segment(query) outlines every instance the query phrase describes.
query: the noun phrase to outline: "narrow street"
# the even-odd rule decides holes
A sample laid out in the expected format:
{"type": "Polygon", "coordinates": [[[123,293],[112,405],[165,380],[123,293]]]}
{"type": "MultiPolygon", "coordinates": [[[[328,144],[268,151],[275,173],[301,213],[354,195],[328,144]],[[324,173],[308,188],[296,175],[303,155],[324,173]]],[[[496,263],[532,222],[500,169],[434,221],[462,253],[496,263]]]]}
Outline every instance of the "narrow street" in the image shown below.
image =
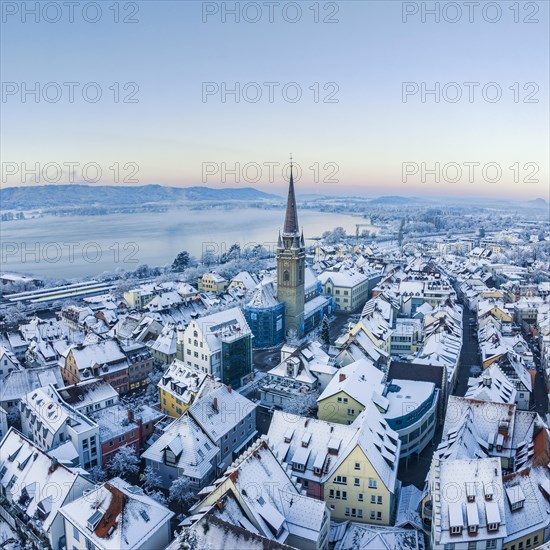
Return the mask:
{"type": "Polygon", "coordinates": [[[461,301],[463,308],[463,340],[456,384],[455,388],[452,394],[460,396],[464,396],[467,390],[469,377],[478,376],[481,372],[482,368],[478,345],[476,327],[475,323],[476,319],[475,313],[469,311],[466,305],[461,301]]]}

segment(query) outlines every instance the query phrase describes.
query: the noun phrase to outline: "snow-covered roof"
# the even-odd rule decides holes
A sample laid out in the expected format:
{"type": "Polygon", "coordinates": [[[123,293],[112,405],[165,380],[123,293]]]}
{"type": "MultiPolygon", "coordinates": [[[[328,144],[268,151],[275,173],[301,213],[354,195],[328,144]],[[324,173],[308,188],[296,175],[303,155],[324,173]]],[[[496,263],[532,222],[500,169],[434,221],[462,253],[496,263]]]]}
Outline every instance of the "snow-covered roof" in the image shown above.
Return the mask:
{"type": "Polygon", "coordinates": [[[177,330],[173,324],[166,324],[163,328],[161,333],[154,342],[151,346],[151,350],[155,352],[161,353],[167,355],[175,355],[177,350],[177,330]]]}
{"type": "Polygon", "coordinates": [[[413,407],[418,408],[429,399],[434,394],[435,388],[435,384],[431,382],[400,379],[393,379],[388,387],[388,391],[384,394],[387,401],[387,409],[384,414],[385,418],[392,419],[401,417],[413,411],[413,407]]]}
{"type": "Polygon", "coordinates": [[[176,394],[181,401],[187,406],[192,401],[205,381],[208,375],[205,373],[187,365],[178,359],[174,359],[159,381],[158,387],[172,394],[176,394]]]}
{"type": "Polygon", "coordinates": [[[337,394],[342,392],[346,394],[362,405],[366,406],[371,399],[374,392],[376,392],[381,396],[384,388],[382,382],[384,377],[384,373],[378,369],[369,361],[364,358],[339,368],[318,399],[318,403],[337,394]]]}
{"type": "Polygon", "coordinates": [[[212,443],[206,433],[190,415],[184,414],[166,428],[163,434],[142,454],[142,458],[155,462],[164,463],[164,451],[169,448],[177,458],[174,467],[181,470],[185,476],[202,480],[214,467],[213,462],[219,451],[218,447],[212,443]]]}
{"type": "Polygon", "coordinates": [[[4,471],[0,479],[0,483],[5,490],[9,500],[13,502],[18,502],[22,496],[26,498],[25,504],[19,504],[32,518],[36,513],[43,530],[47,532],[56,517],[60,507],[75,494],[75,482],[91,486],[88,482],[82,479],[77,472],[61,464],[55,464],[49,454],[43,451],[12,427],[0,443],[0,470],[4,471]]]}
{"type": "Polygon", "coordinates": [[[234,307],[229,309],[202,317],[194,321],[186,330],[186,335],[197,327],[207,342],[211,353],[220,349],[223,340],[230,340],[239,339],[245,336],[251,335],[251,331],[240,308],[234,307]]]}
{"type": "MultiPolygon", "coordinates": [[[[283,543],[290,537],[298,537],[316,543],[328,512],[324,501],[311,498],[301,494],[300,486],[296,485],[287,471],[266,442],[265,438],[260,438],[227,469],[223,477],[215,482],[216,487],[209,499],[222,497],[229,490],[236,494],[242,506],[242,515],[255,525],[259,526],[261,535],[283,543]]],[[[203,504],[199,503],[195,509],[200,509],[203,504]]],[[[235,521],[236,517],[233,513],[231,520],[235,521]]]]}
{"type": "Polygon", "coordinates": [[[7,402],[20,400],[26,394],[35,388],[41,387],[53,384],[59,387],[63,387],[64,383],[58,366],[52,366],[50,367],[27,369],[19,371],[14,371],[8,374],[0,385],[0,402],[7,402]]]}
{"type": "Polygon", "coordinates": [[[72,524],[78,528],[94,545],[102,550],[111,550],[115,548],[122,550],[129,550],[135,548],[147,548],[147,540],[152,540],[158,530],[164,528],[174,515],[169,509],[143,493],[141,489],[133,486],[119,478],[113,478],[96,489],[89,492],[84,496],[64,506],[61,510],[62,515],[72,524]]]}
{"type": "Polygon", "coordinates": [[[436,544],[458,543],[471,541],[472,537],[468,529],[469,525],[477,527],[477,540],[499,539],[507,535],[507,527],[502,479],[501,462],[499,458],[488,458],[468,460],[439,460],[434,458],[428,481],[432,499],[434,536],[436,544]],[[492,500],[485,499],[485,489],[490,486],[493,495],[492,500]],[[498,523],[498,530],[488,530],[488,524],[498,523]],[[450,533],[451,527],[461,528],[461,533],[450,533]],[[450,492],[448,487],[455,487],[458,489],[450,492]]]}
{"type": "Polygon", "coordinates": [[[280,303],[277,299],[277,290],[275,281],[273,277],[266,277],[255,288],[251,298],[246,307],[257,308],[267,308],[276,306],[280,303]]]}
{"type": "Polygon", "coordinates": [[[125,363],[126,357],[118,342],[114,340],[108,339],[95,344],[84,346],[76,346],[71,348],[71,352],[78,369],[82,371],[96,365],[108,365],[118,363],[125,363]]]}
{"type": "Polygon", "coordinates": [[[117,391],[105,380],[98,378],[94,378],[89,380],[84,381],[77,384],[57,389],[58,395],[68,404],[79,410],[85,409],[89,406],[112,399],[114,402],[118,401],[119,396],[117,391]]]}
{"type": "Polygon", "coordinates": [[[367,276],[360,272],[352,269],[346,269],[348,270],[334,271],[326,271],[318,275],[318,280],[324,285],[329,281],[336,287],[342,287],[353,288],[369,280],[367,276]]]}
{"type": "Polygon", "coordinates": [[[268,433],[268,437],[279,459],[292,466],[296,454],[298,459],[306,458],[305,470],[300,472],[300,477],[319,482],[327,481],[352,450],[359,447],[377,472],[381,480],[392,493],[395,489],[398,457],[401,443],[396,432],[389,427],[374,404],[370,403],[359,418],[350,426],[297,416],[275,410],[268,433]],[[301,457],[303,447],[302,441],[305,437],[308,441],[307,448],[310,451],[306,457],[301,457]],[[337,444],[337,457],[328,449],[337,444]],[[321,476],[314,474],[314,467],[321,467],[321,476]],[[289,437],[288,427],[292,427],[293,431],[289,437]]]}
{"type": "Polygon", "coordinates": [[[409,550],[419,550],[423,548],[422,534],[415,530],[392,527],[377,526],[353,522],[346,522],[339,524],[331,523],[331,534],[330,541],[336,543],[333,550],[394,550],[398,549],[409,550]]]}
{"type": "Polygon", "coordinates": [[[191,406],[188,410],[188,414],[192,415],[194,419],[209,436],[214,441],[220,441],[224,435],[231,431],[244,419],[251,414],[255,414],[256,404],[224,384],[208,380],[191,406]]]}
{"type": "Polygon", "coordinates": [[[513,383],[499,367],[494,363],[476,378],[469,378],[468,383],[468,388],[466,392],[465,397],[473,399],[503,403],[514,403],[516,398],[516,390],[513,383]]]}

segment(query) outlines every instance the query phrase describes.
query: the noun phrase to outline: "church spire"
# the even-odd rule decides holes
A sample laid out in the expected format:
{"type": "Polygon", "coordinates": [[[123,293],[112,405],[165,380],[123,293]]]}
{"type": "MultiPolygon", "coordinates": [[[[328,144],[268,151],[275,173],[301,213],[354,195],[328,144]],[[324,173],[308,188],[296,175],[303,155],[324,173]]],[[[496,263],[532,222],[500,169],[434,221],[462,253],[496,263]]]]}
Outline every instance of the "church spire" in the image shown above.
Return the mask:
{"type": "Polygon", "coordinates": [[[293,173],[292,154],[290,160],[290,178],[288,195],[286,212],[283,235],[293,235],[299,233],[298,219],[294,187],[293,173]]]}

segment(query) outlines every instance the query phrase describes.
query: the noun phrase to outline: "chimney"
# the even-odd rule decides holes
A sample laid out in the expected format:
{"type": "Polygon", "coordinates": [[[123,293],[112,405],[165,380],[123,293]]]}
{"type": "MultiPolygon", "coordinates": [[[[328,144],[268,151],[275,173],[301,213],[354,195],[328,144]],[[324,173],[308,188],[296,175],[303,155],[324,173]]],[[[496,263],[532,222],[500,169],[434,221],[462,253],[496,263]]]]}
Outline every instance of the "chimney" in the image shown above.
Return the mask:
{"type": "Polygon", "coordinates": [[[231,393],[232,391],[232,387],[233,386],[229,385],[227,387],[228,392],[231,393]]]}
{"type": "Polygon", "coordinates": [[[216,502],[216,506],[219,510],[223,510],[224,506],[223,502],[221,499],[216,502]]]}
{"type": "Polygon", "coordinates": [[[56,457],[52,457],[51,462],[50,468],[50,472],[54,473],[58,466],[58,461],[56,457]]]}
{"type": "Polygon", "coordinates": [[[135,421],[134,420],[134,414],[132,410],[128,409],[127,412],[128,420],[131,422],[135,421]]]}
{"type": "Polygon", "coordinates": [[[340,373],[339,376],[339,382],[343,382],[346,378],[346,375],[344,373],[340,373]]]}
{"type": "Polygon", "coordinates": [[[218,402],[217,397],[215,397],[212,404],[214,411],[218,412],[218,402]]]}

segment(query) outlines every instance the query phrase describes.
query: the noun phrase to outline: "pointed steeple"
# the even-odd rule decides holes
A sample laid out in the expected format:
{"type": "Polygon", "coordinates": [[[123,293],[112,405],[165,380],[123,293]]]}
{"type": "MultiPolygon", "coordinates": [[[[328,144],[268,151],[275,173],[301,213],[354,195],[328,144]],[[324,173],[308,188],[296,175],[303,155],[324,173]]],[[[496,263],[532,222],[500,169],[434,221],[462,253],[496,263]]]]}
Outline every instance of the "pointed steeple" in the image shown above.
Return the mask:
{"type": "Polygon", "coordinates": [[[293,172],[292,157],[291,155],[290,172],[290,178],[288,195],[286,212],[283,235],[293,235],[299,233],[297,210],[294,187],[293,172]]]}
{"type": "Polygon", "coordinates": [[[284,247],[281,236],[281,233],[279,229],[278,242],[277,246],[278,248],[279,249],[283,249],[284,247]]]}

